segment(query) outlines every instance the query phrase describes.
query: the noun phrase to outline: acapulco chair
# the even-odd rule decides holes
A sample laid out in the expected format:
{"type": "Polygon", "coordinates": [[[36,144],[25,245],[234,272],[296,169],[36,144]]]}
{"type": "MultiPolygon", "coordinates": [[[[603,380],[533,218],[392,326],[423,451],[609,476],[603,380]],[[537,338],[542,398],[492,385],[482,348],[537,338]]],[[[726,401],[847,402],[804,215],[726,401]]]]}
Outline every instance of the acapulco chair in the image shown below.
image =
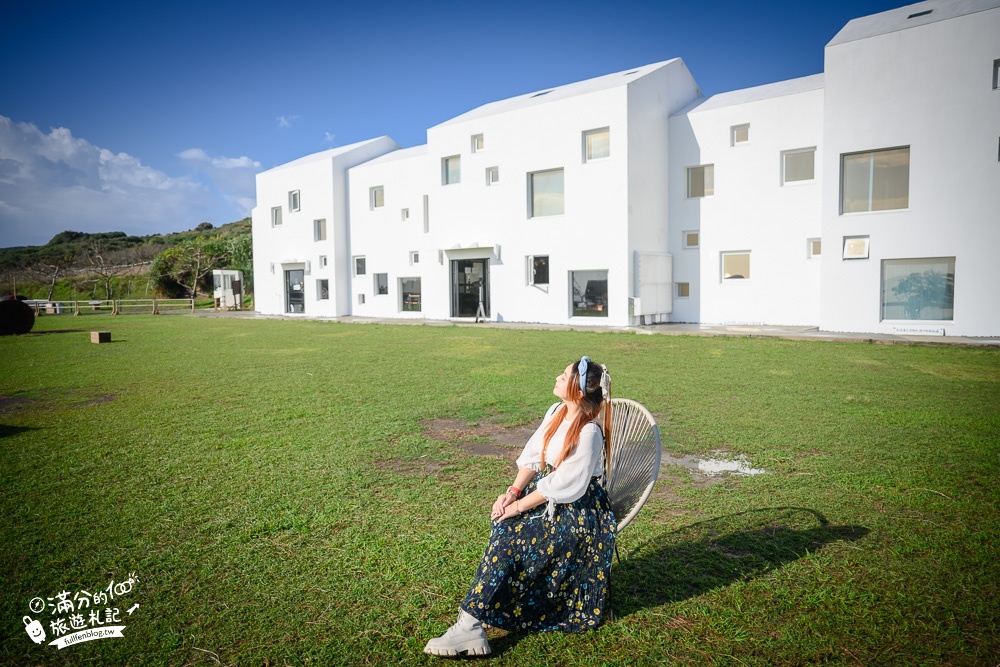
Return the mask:
{"type": "Polygon", "coordinates": [[[612,410],[611,465],[605,476],[604,486],[617,521],[616,533],[620,533],[634,518],[648,498],[657,479],[662,453],[659,430],[655,420],[646,408],[636,401],[622,398],[612,398],[612,410]]]}
{"type": "MultiPolygon", "coordinates": [[[[613,398],[611,411],[612,421],[612,432],[610,454],[610,467],[605,473],[604,486],[617,521],[616,536],[632,521],[649,497],[658,475],[662,449],[658,427],[655,420],[646,408],[636,401],[622,398],[613,398]]],[[[608,585],[608,604],[609,620],[615,620],[611,584],[613,577],[609,576],[608,585]]],[[[620,564],[620,557],[616,540],[615,555],[620,564]]]]}

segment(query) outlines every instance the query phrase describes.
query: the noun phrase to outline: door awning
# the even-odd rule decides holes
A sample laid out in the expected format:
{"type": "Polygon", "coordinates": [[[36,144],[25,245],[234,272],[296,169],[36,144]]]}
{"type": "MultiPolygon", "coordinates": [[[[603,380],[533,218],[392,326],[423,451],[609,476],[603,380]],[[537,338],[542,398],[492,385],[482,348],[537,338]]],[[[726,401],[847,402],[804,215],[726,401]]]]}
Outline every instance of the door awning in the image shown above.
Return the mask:
{"type": "Polygon", "coordinates": [[[500,257],[501,248],[500,244],[492,244],[482,243],[478,241],[471,241],[467,242],[457,243],[449,247],[444,249],[444,252],[447,252],[463,250],[490,250],[498,261],[500,257]]]}

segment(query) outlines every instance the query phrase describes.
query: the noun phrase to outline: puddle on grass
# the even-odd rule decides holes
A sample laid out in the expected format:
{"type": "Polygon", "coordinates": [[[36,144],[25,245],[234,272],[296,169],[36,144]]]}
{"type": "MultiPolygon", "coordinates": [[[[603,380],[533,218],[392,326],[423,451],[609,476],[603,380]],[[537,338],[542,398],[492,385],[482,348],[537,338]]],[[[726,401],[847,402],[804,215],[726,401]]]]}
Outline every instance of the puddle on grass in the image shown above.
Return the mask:
{"type": "Polygon", "coordinates": [[[674,457],[664,453],[661,459],[663,463],[680,466],[707,476],[716,476],[730,473],[741,476],[750,476],[766,474],[766,470],[753,468],[745,456],[740,455],[732,459],[711,458],[703,459],[691,455],[680,457],[674,457]]]}

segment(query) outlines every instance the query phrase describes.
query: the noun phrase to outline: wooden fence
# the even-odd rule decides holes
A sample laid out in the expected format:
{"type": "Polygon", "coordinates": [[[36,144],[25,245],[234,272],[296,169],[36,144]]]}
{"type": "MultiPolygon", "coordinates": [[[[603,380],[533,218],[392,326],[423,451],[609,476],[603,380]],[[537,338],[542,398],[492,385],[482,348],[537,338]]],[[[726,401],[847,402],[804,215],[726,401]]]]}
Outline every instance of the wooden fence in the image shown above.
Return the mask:
{"type": "Polygon", "coordinates": [[[194,311],[194,299],[189,298],[171,299],[152,298],[148,299],[77,300],[67,301],[36,301],[31,304],[35,311],[37,316],[50,315],[77,315],[99,313],[118,315],[133,313],[160,314],[166,312],[194,311]]]}

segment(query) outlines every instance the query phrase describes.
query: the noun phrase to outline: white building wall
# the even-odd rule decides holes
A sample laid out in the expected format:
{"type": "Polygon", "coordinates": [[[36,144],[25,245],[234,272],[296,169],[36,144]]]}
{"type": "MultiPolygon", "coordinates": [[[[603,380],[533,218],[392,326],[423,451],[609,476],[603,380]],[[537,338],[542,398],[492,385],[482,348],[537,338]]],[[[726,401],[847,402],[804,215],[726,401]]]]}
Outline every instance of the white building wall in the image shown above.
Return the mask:
{"type": "MultiPolygon", "coordinates": [[[[930,9],[940,13],[956,3],[926,2],[885,13],[876,19],[892,27],[889,32],[846,42],[835,40],[826,48],[825,145],[824,171],[829,175],[823,186],[823,278],[821,327],[826,330],[892,333],[897,327],[943,329],[950,335],[987,336],[1000,334],[1000,301],[995,292],[995,254],[1000,242],[1000,155],[1000,90],[993,90],[993,62],[1000,57],[1000,8],[920,25],[937,17],[934,13],[908,20],[906,16],[930,9]],[[954,320],[881,321],[882,259],[955,257],[954,320]],[[910,146],[909,201],[908,209],[840,215],[840,160],[843,153],[903,146],[910,146]],[[840,251],[844,236],[869,235],[869,260],[843,260],[840,251]]],[[[985,7],[996,2],[967,2],[985,7]]]]}
{"type": "Polygon", "coordinates": [[[809,258],[807,239],[821,236],[822,129],[823,105],[822,75],[715,96],[670,119],[670,238],[675,257],[674,282],[688,282],[691,296],[676,299],[672,321],[715,323],[753,323],[783,325],[817,325],[820,319],[819,289],[820,273],[819,258],[809,258]],[[815,147],[815,180],[782,184],[782,153],[786,151],[815,147]],[[714,164],[714,195],[688,198],[687,168],[714,164]],[[750,277],[746,280],[722,280],[722,252],[750,252],[750,277]],[[734,144],[732,127],[749,125],[749,142],[734,144]],[[683,234],[689,231],[699,232],[699,247],[685,248],[683,234]]]}
{"type": "MultiPolygon", "coordinates": [[[[570,271],[607,270],[609,299],[606,318],[585,318],[586,324],[627,324],[626,270],[627,217],[627,101],[625,85],[609,89],[554,101],[493,116],[435,127],[428,132],[429,146],[438,160],[470,145],[470,136],[482,133],[486,142],[483,152],[468,156],[469,176],[460,185],[439,187],[440,212],[434,220],[440,227],[443,248],[475,241],[489,248],[500,246],[500,257],[493,256],[490,268],[491,318],[511,321],[569,323],[577,319],[571,316],[570,271]],[[562,168],[564,187],[564,214],[530,217],[529,173],[562,168]],[[611,140],[610,158],[586,163],[583,156],[583,132],[608,126],[611,140]],[[549,258],[549,285],[528,285],[527,256],[546,254],[549,258]],[[486,166],[498,166],[501,182],[488,188],[484,184],[486,166]]],[[[446,250],[447,261],[461,255],[446,250]]]]}
{"type": "Polygon", "coordinates": [[[304,295],[305,301],[304,316],[337,316],[350,314],[347,263],[349,243],[347,222],[348,212],[345,194],[346,171],[349,167],[398,148],[397,144],[386,136],[376,139],[318,153],[257,174],[257,204],[252,213],[252,231],[254,251],[254,287],[255,309],[264,314],[281,314],[287,311],[285,270],[301,269],[305,272],[304,295]],[[326,240],[315,240],[314,224],[316,220],[326,220],[326,240]],[[317,280],[329,280],[329,299],[320,300],[317,280]],[[299,193],[299,211],[290,210],[289,194],[295,190],[299,193]],[[282,225],[272,226],[271,209],[281,207],[282,225]],[[320,260],[325,255],[328,264],[323,268],[320,260]]]}
{"type": "Polygon", "coordinates": [[[428,307],[426,295],[437,290],[430,289],[434,276],[427,268],[438,262],[430,235],[425,232],[423,201],[430,189],[425,146],[397,151],[354,168],[349,171],[351,259],[347,273],[350,277],[352,314],[367,317],[424,317],[428,307]],[[425,298],[423,312],[402,312],[399,280],[404,277],[422,277],[425,298]],[[384,207],[373,207],[372,188],[383,187],[384,207]],[[378,294],[376,288],[376,273],[388,276],[386,294],[378,294]],[[357,275],[356,258],[365,259],[365,275],[357,275]],[[411,252],[417,252],[419,260],[415,265],[411,259],[411,252]],[[403,219],[403,209],[408,211],[408,218],[403,219]]]}
{"type": "Polygon", "coordinates": [[[673,291],[672,270],[667,275],[669,281],[655,290],[641,284],[637,259],[641,255],[668,256],[674,253],[670,243],[670,223],[669,188],[671,176],[669,168],[669,116],[701,96],[700,90],[683,61],[677,59],[666,66],[634,82],[629,85],[627,136],[628,144],[628,282],[628,296],[641,298],[631,324],[667,321],[673,309],[673,291]]]}
{"type": "Polygon", "coordinates": [[[370,281],[355,282],[354,314],[381,317],[451,318],[453,314],[451,261],[466,259],[489,260],[489,319],[505,321],[629,325],[628,303],[636,288],[633,261],[635,251],[666,253],[666,194],[662,179],[666,162],[666,119],[671,111],[697,96],[697,86],[679,59],[662,66],[616,75],[633,79],[541,103],[513,104],[513,108],[484,113],[473,112],[428,130],[428,143],[418,155],[386,156],[350,170],[352,255],[365,255],[369,270],[388,273],[391,292],[402,275],[421,277],[422,312],[402,312],[399,296],[358,299],[357,293],[368,290],[370,281]],[[573,316],[570,276],[579,271],[607,271],[608,301],[602,317],[573,316]],[[563,169],[565,211],[560,215],[531,217],[529,174],[552,169],[563,169]],[[418,224],[402,224],[395,193],[417,202],[427,194],[431,215],[425,233],[418,224]],[[610,156],[588,161],[585,151],[585,132],[608,127],[610,156]],[[549,257],[549,284],[529,285],[529,257],[541,255],[549,257]],[[443,183],[443,160],[454,155],[461,159],[461,182],[443,183]],[[367,202],[371,187],[384,185],[387,211],[371,211],[367,202]],[[487,168],[498,168],[499,182],[487,185],[487,168]],[[420,266],[409,264],[412,251],[420,250],[420,266]],[[483,146],[476,150],[473,137],[482,135],[483,146]]]}
{"type": "MultiPolygon", "coordinates": [[[[257,177],[257,205],[252,212],[252,230],[254,253],[254,306],[259,313],[278,314],[286,312],[285,279],[284,271],[288,269],[301,269],[305,271],[306,284],[316,277],[328,277],[332,284],[336,278],[332,266],[320,268],[319,255],[333,256],[334,242],[331,233],[335,224],[332,161],[328,159],[310,161],[260,173],[257,177]],[[327,219],[328,240],[316,243],[313,239],[313,221],[317,219],[327,219]],[[292,190],[300,193],[300,211],[289,211],[289,194],[292,190]],[[281,226],[272,226],[271,211],[274,206],[280,208],[282,221],[281,226]]],[[[317,304],[306,288],[305,295],[308,301],[305,312],[310,315],[332,315],[332,303],[317,304]]]]}
{"type": "Polygon", "coordinates": [[[452,318],[451,260],[480,258],[489,259],[490,320],[566,323],[585,319],[587,324],[627,324],[627,209],[626,92],[625,86],[429,129],[426,156],[395,161],[390,157],[351,170],[353,255],[378,256],[390,274],[390,286],[405,270],[422,278],[422,313],[401,312],[397,298],[379,300],[354,309],[359,316],[452,318]],[[617,294],[606,318],[573,318],[570,313],[569,271],[608,269],[609,289],[617,294]],[[430,216],[427,233],[420,236],[421,266],[409,268],[405,260],[417,241],[399,231],[399,206],[389,204],[390,193],[400,191],[429,196],[430,216]],[[529,218],[529,173],[558,168],[564,169],[564,214],[529,218]],[[583,158],[583,131],[609,126],[611,134],[611,157],[587,164],[583,158]],[[377,216],[357,204],[360,194],[384,180],[389,216],[377,216]],[[550,284],[528,285],[527,256],[549,255],[550,284]],[[442,159],[457,155],[461,157],[461,182],[442,184],[442,159]],[[498,167],[500,182],[487,186],[486,168],[498,167]],[[472,152],[473,135],[483,135],[483,150],[472,152]],[[412,188],[412,183],[422,183],[422,193],[412,188]]]}

